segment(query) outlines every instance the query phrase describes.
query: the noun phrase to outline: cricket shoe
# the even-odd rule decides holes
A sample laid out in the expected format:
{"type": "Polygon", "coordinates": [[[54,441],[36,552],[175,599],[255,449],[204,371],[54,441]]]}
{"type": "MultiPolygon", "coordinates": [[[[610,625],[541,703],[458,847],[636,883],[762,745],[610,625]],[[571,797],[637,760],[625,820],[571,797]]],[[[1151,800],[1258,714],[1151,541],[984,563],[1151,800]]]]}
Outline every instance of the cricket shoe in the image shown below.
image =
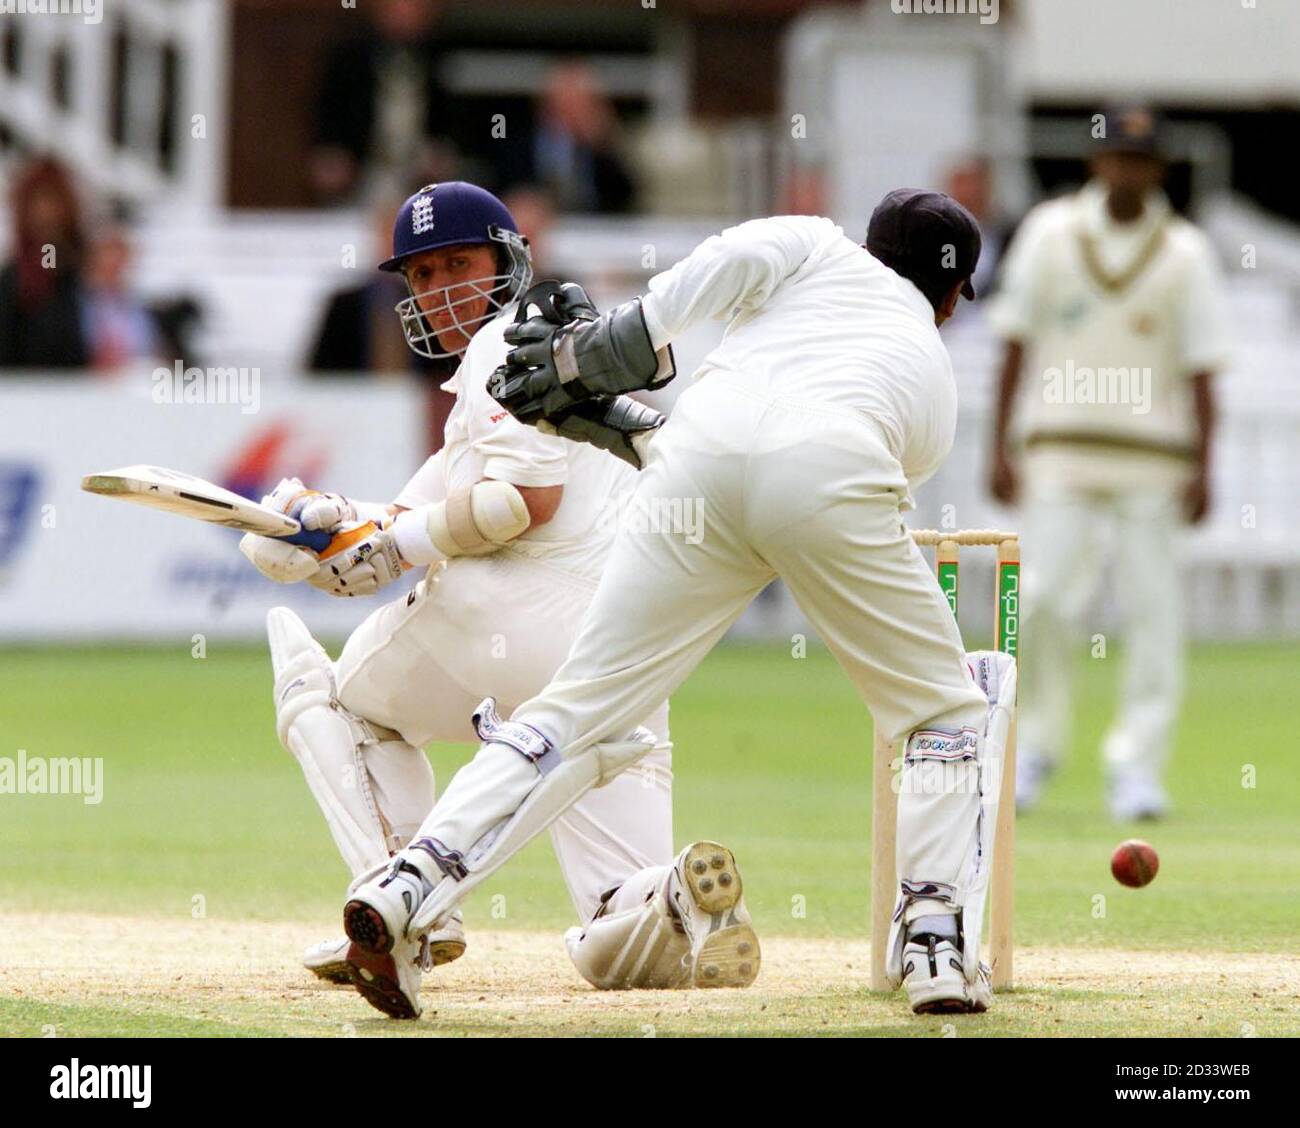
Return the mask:
{"type": "Polygon", "coordinates": [[[1170,804],[1164,789],[1157,780],[1148,775],[1132,773],[1116,773],[1109,781],[1109,807],[1112,818],[1119,822],[1160,820],[1169,814],[1170,804]]]}
{"type": "Polygon", "coordinates": [[[381,954],[371,951],[355,941],[348,944],[347,963],[351,983],[369,1004],[390,1017],[398,1019],[417,1019],[422,1012],[419,994],[425,962],[425,949],[422,943],[403,936],[392,945],[389,951],[381,954]]]}
{"type": "Polygon", "coordinates": [[[963,972],[963,959],[958,921],[955,915],[942,914],[919,917],[909,925],[902,958],[903,981],[913,1012],[919,1014],[984,1013],[993,1001],[989,967],[981,961],[976,983],[968,983],[963,972]]]}
{"type": "Polygon", "coordinates": [[[355,885],[344,908],[344,929],[351,942],[347,956],[352,984],[373,1007],[395,1018],[417,1019],[422,1010],[418,995],[422,971],[426,961],[425,938],[413,939],[406,937],[407,924],[433,887],[415,868],[398,856],[372,877],[355,885]]]}
{"type": "Polygon", "coordinates": [[[681,924],[691,949],[683,958],[683,987],[748,987],[758,975],[761,959],[759,942],[744,904],[742,880],[732,851],[715,842],[701,840],[685,848],[676,859],[667,890],[669,906],[681,924]]]}
{"type": "MultiPolygon", "coordinates": [[[[303,958],[304,967],[322,980],[337,984],[348,985],[353,982],[346,959],[351,940],[344,936],[333,940],[324,941],[306,949],[303,958]]],[[[464,955],[466,944],[462,915],[458,910],[446,918],[442,926],[430,931],[426,938],[427,970],[452,962],[464,955]]]]}
{"type": "Polygon", "coordinates": [[[344,907],[344,929],[350,940],[368,952],[379,955],[392,951],[397,941],[405,935],[408,926],[417,909],[433,888],[418,870],[399,855],[364,881],[358,881],[349,891],[349,898],[344,907]]]}
{"type": "Polygon", "coordinates": [[[329,983],[348,985],[352,982],[347,962],[347,952],[351,942],[345,936],[336,939],[323,941],[307,948],[303,955],[302,962],[304,967],[318,978],[329,983]]]}

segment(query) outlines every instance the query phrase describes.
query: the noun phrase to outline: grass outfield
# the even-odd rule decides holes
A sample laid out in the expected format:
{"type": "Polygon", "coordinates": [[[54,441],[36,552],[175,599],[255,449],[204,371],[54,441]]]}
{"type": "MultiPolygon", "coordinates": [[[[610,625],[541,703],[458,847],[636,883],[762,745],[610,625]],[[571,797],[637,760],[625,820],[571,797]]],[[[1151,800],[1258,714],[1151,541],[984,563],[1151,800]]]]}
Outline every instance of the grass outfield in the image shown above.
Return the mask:
{"type": "MultiPolygon", "coordinates": [[[[0,653],[1,756],[103,757],[103,803],[86,806],[79,797],[1,795],[0,931],[0,1032],[36,1032],[46,1021],[90,1033],[329,1032],[354,1013],[359,1029],[386,1032],[353,997],[303,984],[291,966],[298,947],[335,931],[346,874],[296,767],[274,738],[268,659],[260,649],[210,647],[206,659],[191,658],[187,647],[156,649],[11,650],[0,653]],[[125,950],[156,933],[133,990],[130,958],[113,957],[122,984],[115,996],[109,973],[64,983],[66,958],[41,959],[40,950],[78,952],[91,966],[126,935],[125,950]],[[187,950],[179,981],[203,983],[203,1023],[165,989],[146,986],[174,966],[157,950],[173,943],[187,950]]],[[[1018,844],[1017,945],[1025,949],[1023,989],[1002,1000],[988,1033],[1102,1033],[1287,1032],[1300,1026],[1300,972],[1291,956],[1270,979],[1268,959],[1241,961],[1266,979],[1254,993],[1220,952],[1292,953],[1300,933],[1300,783],[1288,734],[1300,647],[1246,645],[1194,651],[1172,782],[1175,816],[1154,828],[1116,827],[1105,818],[1096,748],[1109,713],[1115,661],[1088,662],[1081,671],[1081,716],[1075,755],[1040,810],[1020,820],[1018,844]],[[1145,891],[1123,890],[1108,875],[1109,849],[1133,832],[1149,838],[1162,854],[1159,878],[1145,891]],[[1160,952],[1169,952],[1187,978],[1160,1004],[1160,952]],[[1129,1016],[1136,968],[1155,995],[1129,1016]]],[[[450,1029],[516,1029],[495,1000],[474,1005],[508,965],[517,990],[535,966],[540,999],[578,998],[572,1007],[543,1008],[560,1028],[579,1011],[592,1031],[637,1032],[645,1005],[675,1016],[664,1032],[717,1029],[807,1031],[858,1029],[924,1033],[932,1024],[911,1021],[901,1001],[869,999],[862,990],[869,903],[870,722],[831,659],[820,650],[795,660],[783,649],[729,647],[714,653],[674,699],[677,841],[716,836],[737,851],[759,935],[817,942],[816,998],[800,995],[797,943],[775,943],[755,991],[696,999],[641,994],[631,1002],[589,992],[565,965],[554,931],[574,922],[548,843],[537,842],[471,899],[465,913],[482,955],[462,965],[467,996],[450,1029]],[[781,1008],[784,989],[791,988],[788,1018],[765,1020],[759,1007],[781,1008]]],[[[436,749],[433,758],[441,783],[467,755],[464,747],[436,749]]]]}

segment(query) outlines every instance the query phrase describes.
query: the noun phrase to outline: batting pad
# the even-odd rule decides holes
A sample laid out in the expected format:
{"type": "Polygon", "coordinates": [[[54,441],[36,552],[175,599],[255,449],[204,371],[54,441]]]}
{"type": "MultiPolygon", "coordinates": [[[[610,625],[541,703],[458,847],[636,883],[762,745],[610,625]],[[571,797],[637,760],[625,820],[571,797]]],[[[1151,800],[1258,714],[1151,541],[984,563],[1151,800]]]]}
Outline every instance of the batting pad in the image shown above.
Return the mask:
{"type": "Polygon", "coordinates": [[[267,628],[274,672],[277,731],[283,745],[297,759],[340,852],[354,875],[387,858],[387,832],[373,797],[352,720],[334,708],[332,663],[300,619],[287,608],[277,607],[268,612],[267,628]]]}

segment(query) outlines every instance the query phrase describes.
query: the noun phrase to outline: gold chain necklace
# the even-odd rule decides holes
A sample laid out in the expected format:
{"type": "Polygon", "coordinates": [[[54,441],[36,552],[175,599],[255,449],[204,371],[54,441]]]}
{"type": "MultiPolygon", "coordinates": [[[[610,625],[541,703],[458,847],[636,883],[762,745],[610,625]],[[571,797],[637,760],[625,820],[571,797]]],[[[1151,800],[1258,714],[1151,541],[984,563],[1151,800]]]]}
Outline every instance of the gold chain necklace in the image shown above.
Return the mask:
{"type": "Polygon", "coordinates": [[[1117,293],[1127,289],[1151,262],[1162,246],[1165,238],[1168,215],[1160,219],[1128,265],[1118,272],[1109,272],[1100,258],[1097,239],[1083,228],[1081,219],[1077,232],[1083,261],[1086,269],[1101,289],[1108,293],[1117,293]]]}

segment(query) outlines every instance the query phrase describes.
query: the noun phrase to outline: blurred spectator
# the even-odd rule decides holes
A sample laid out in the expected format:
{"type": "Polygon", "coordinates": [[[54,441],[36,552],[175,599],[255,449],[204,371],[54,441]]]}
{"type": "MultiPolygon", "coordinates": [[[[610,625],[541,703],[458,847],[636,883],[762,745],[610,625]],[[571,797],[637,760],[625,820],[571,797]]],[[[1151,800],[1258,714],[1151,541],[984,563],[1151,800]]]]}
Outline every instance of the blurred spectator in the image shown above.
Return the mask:
{"type": "Polygon", "coordinates": [[[418,168],[416,177],[425,180],[447,179],[456,169],[455,143],[450,138],[459,114],[439,81],[440,53],[435,33],[442,7],[441,0],[376,0],[370,23],[361,34],[336,46],[326,60],[316,105],[315,145],[308,164],[312,190],[321,202],[337,201],[354,193],[367,180],[390,174],[403,176],[418,168]]]}
{"type": "MultiPolygon", "coordinates": [[[[553,276],[553,267],[550,261],[550,235],[556,219],[556,211],[553,199],[545,189],[534,185],[518,185],[503,196],[502,201],[514,218],[520,231],[528,241],[532,258],[534,279],[540,279],[553,276]]],[[[565,274],[565,281],[580,281],[565,274]]]]}
{"type": "Polygon", "coordinates": [[[504,184],[530,183],[546,187],[561,213],[624,213],[632,208],[637,188],[618,150],[618,118],[590,65],[576,61],[558,64],[548,74],[537,107],[537,116],[532,131],[521,141],[508,143],[501,172],[504,184]]]}
{"type": "Polygon", "coordinates": [[[809,165],[796,165],[791,167],[781,193],[781,209],[782,214],[823,216],[828,214],[826,175],[824,169],[809,165]]]}
{"type": "Polygon", "coordinates": [[[202,309],[198,301],[190,295],[181,295],[150,304],[149,308],[159,334],[159,350],[162,362],[169,366],[179,359],[185,366],[200,365],[192,341],[192,332],[202,316],[202,309]]]}
{"type": "Polygon", "coordinates": [[[411,371],[420,359],[407,348],[394,308],[408,293],[400,277],[374,271],[374,275],[358,286],[340,289],[331,294],[310,356],[309,367],[314,372],[367,372],[392,374],[411,371]]]}
{"type": "Polygon", "coordinates": [[[1003,253],[1014,228],[995,203],[991,161],[983,155],[970,155],[949,167],[942,190],[967,208],[975,217],[980,226],[982,243],[980,260],[972,279],[976,293],[982,297],[990,294],[1003,253]]]}
{"type": "Polygon", "coordinates": [[[81,325],[90,368],[105,374],[117,372],[133,362],[164,359],[164,350],[154,315],[130,291],[128,276],[131,259],[131,247],[124,231],[116,226],[94,235],[86,257],[82,296],[81,325]]]}
{"type": "MultiPolygon", "coordinates": [[[[308,367],[315,374],[354,375],[358,373],[394,374],[413,373],[427,389],[427,424],[430,452],[441,448],[446,420],[456,397],[440,387],[454,372],[456,362],[420,357],[408,347],[394,306],[409,294],[402,276],[367,267],[362,284],[343,288],[330,294],[310,355],[308,367]]],[[[374,247],[370,256],[376,264],[390,254],[393,227],[401,201],[385,200],[375,211],[374,247]]]]}
{"type": "MultiPolygon", "coordinates": [[[[394,306],[408,295],[401,276],[381,272],[366,263],[363,283],[335,290],[330,296],[310,356],[308,367],[315,372],[359,373],[400,373],[411,371],[420,359],[407,347],[394,306]]],[[[400,203],[386,199],[374,212],[374,245],[369,257],[376,262],[387,257],[394,223],[400,203]]]]}
{"type": "Polygon", "coordinates": [[[80,208],[69,170],[51,157],[34,158],[17,172],[12,187],[10,213],[13,218],[12,259],[0,269],[0,366],[50,368],[83,367],[87,361],[87,349],[82,329],[80,271],[83,259],[84,239],[80,208]]]}

